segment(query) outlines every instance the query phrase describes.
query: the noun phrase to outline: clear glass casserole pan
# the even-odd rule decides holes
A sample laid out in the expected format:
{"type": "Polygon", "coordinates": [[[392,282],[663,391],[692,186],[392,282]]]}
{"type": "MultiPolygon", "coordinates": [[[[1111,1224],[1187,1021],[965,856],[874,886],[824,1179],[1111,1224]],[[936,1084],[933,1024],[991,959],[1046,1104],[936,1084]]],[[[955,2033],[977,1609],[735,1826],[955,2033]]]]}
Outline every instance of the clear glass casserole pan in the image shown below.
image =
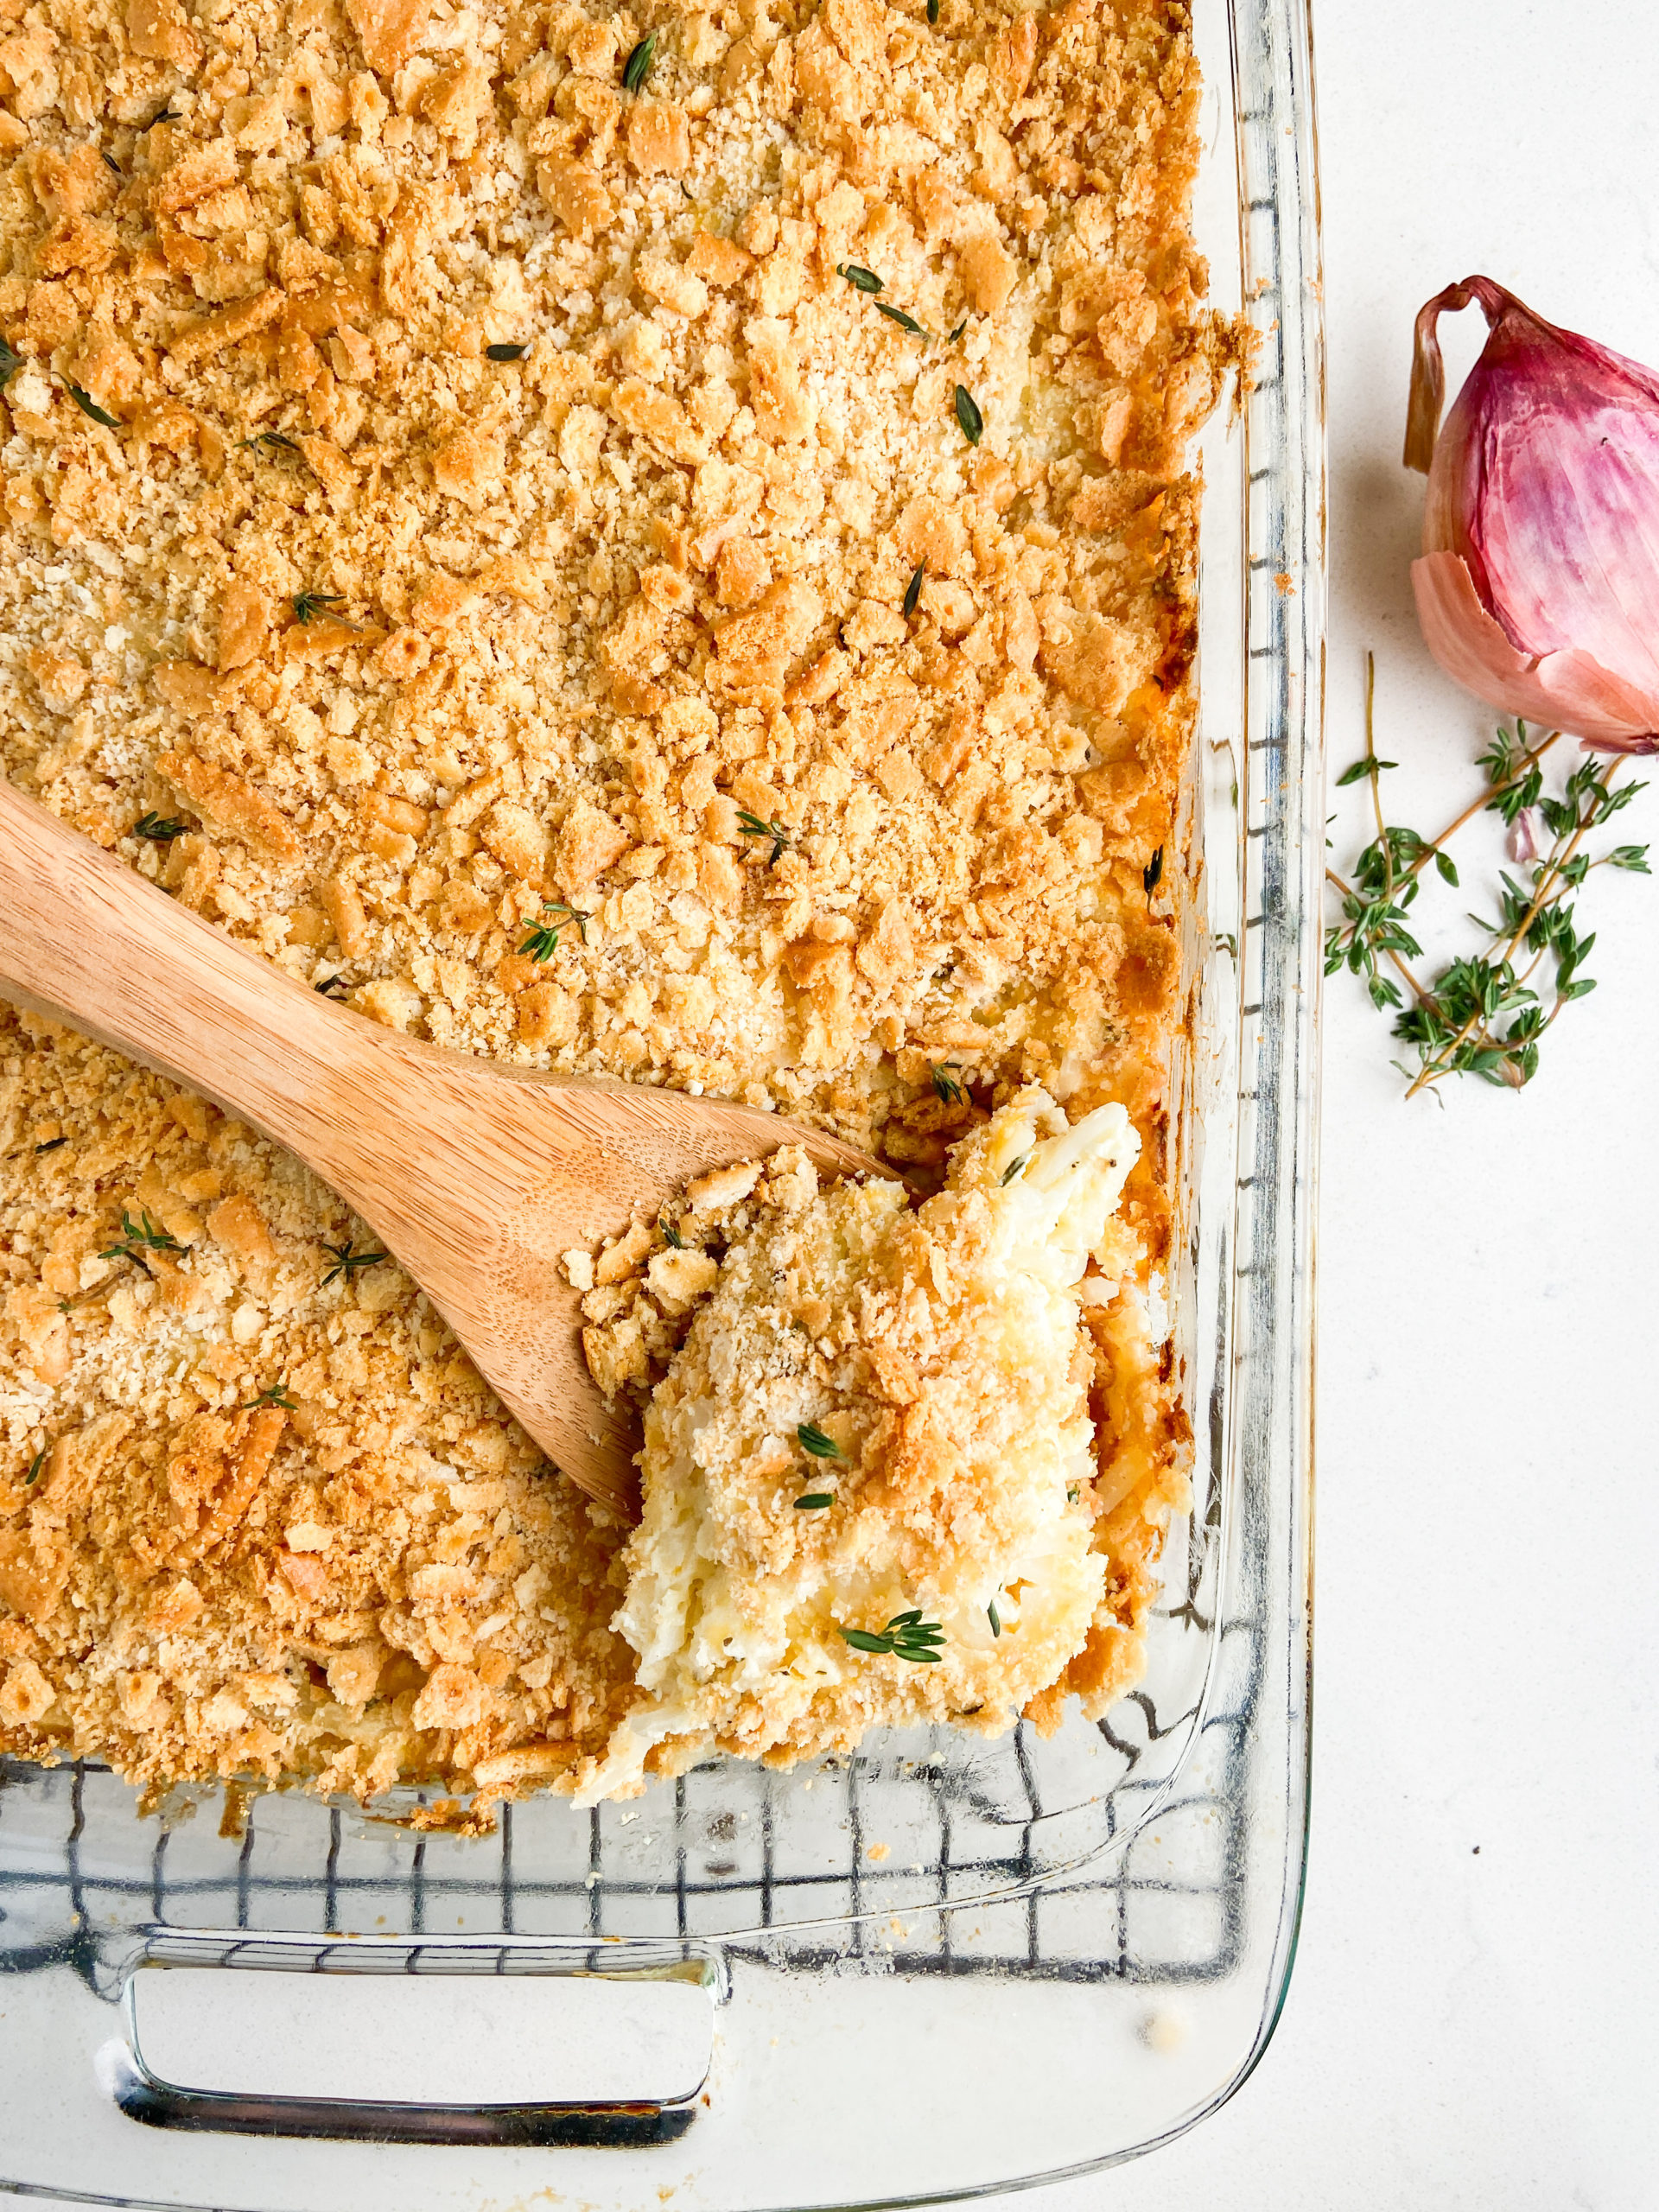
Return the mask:
{"type": "Polygon", "coordinates": [[[1053,1739],[894,1738],[848,1759],[777,1775],[721,1763],[590,1815],[550,1798],[507,1807],[492,1837],[428,1834],[309,1798],[264,1796],[245,1811],[205,1789],[150,1815],[106,1771],[0,1765],[0,2187],[111,2203],[365,2212],[553,2198],[632,2209],[652,2196],[710,2212],[936,2201],[1052,2179],[1131,2156],[1189,2126],[1239,2086],[1270,2036],[1287,1981],[1300,1903],[1307,1803],[1313,1240],[1322,824],[1323,436],[1316,183],[1309,30],[1302,0],[1198,0],[1195,29],[1208,86],[1197,226],[1217,305],[1242,300],[1262,346],[1241,415],[1207,433],[1200,595],[1201,711],[1192,782],[1191,1025],[1179,1128],[1186,1239],[1176,1293],[1177,1350],[1198,1445],[1192,1522],[1173,1536],[1146,1681],[1101,1726],[1072,1719],[1053,1739]],[[253,2061],[213,2065],[217,2028],[257,1991],[286,2024],[253,2061]],[[380,2038],[381,2083],[342,2094],[329,2037],[380,2038]],[[607,2035],[620,2047],[614,2081],[592,2061],[607,2035]],[[620,2017],[570,1999],[629,2000],[620,2017]]]}

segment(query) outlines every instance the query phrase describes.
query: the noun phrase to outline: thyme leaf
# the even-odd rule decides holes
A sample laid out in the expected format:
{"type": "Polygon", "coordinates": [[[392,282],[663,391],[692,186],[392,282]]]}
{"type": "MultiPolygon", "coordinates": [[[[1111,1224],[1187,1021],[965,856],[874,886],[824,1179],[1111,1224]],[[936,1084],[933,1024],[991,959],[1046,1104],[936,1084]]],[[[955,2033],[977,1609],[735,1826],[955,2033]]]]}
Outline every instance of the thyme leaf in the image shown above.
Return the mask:
{"type": "Polygon", "coordinates": [[[0,339],[0,389],[3,388],[25,364],[25,357],[17,353],[6,340],[0,339]]]}
{"type": "Polygon", "coordinates": [[[844,1459],[846,1455],[832,1438],[814,1423],[802,1423],[797,1427],[797,1439],[804,1449],[813,1458],[822,1459],[844,1459]]]}
{"type": "Polygon", "coordinates": [[[33,1486],[41,1475],[51,1447],[48,1446],[41,1448],[30,1463],[24,1478],[23,1485],[26,1489],[33,1486]]]}
{"type": "Polygon", "coordinates": [[[181,120],[181,117],[170,105],[170,95],[160,109],[143,124],[137,126],[137,135],[143,135],[161,125],[181,120]]]}
{"type": "Polygon", "coordinates": [[[671,1249],[680,1250],[684,1249],[684,1241],[677,1223],[665,1216],[659,1216],[658,1225],[667,1243],[671,1249]]]}
{"type": "Polygon", "coordinates": [[[968,318],[964,318],[948,335],[947,343],[954,345],[961,340],[968,327],[968,318]]]}
{"type": "Polygon", "coordinates": [[[292,603],[296,620],[302,625],[308,624],[331,607],[343,603],[342,594],[304,590],[296,596],[292,603]]]}
{"type": "Polygon", "coordinates": [[[292,1411],[298,1410],[298,1402],[288,1390],[285,1382],[279,1382],[261,1390],[253,1400],[245,1402],[237,1410],[251,1411],[273,1407],[292,1411]]]}
{"type": "Polygon", "coordinates": [[[884,280],[868,269],[857,264],[836,264],[836,272],[858,291],[872,295],[879,293],[884,289],[884,280]]]}
{"type": "Polygon", "coordinates": [[[36,1156],[49,1154],[68,1144],[70,1141],[67,1135],[60,1135],[54,1139],[35,1145],[34,1150],[36,1156]]]}
{"type": "Polygon", "coordinates": [[[940,10],[940,0],[926,0],[926,20],[931,27],[937,27],[939,20],[940,10]]]}
{"type": "Polygon", "coordinates": [[[1164,849],[1160,844],[1143,870],[1143,882],[1146,894],[1149,899],[1161,880],[1164,860],[1164,849]]]}
{"type": "Polygon", "coordinates": [[[996,1603],[993,1600],[988,1604],[987,1611],[988,1623],[994,1637],[1000,1638],[1002,1632],[1001,1624],[996,1603]]]}
{"type": "Polygon", "coordinates": [[[530,349],[528,342],[521,343],[501,342],[489,345],[485,349],[486,358],[493,362],[504,363],[516,361],[524,358],[530,349]]]}
{"type": "Polygon", "coordinates": [[[152,811],[145,811],[134,826],[133,834],[140,839],[162,845],[169,844],[180,836],[188,834],[188,824],[180,820],[164,817],[152,811]]]}
{"type": "Polygon", "coordinates": [[[633,47],[626,61],[623,73],[624,87],[628,92],[637,94],[642,88],[653,67],[658,35],[654,29],[633,47]]]}
{"type": "Polygon", "coordinates": [[[333,1263],[322,1275],[322,1286],[327,1287],[342,1277],[349,1282],[358,1270],[384,1262],[389,1255],[385,1250],[371,1249],[359,1252],[353,1250],[349,1242],[338,1246],[324,1242],[323,1249],[331,1257],[333,1263]]]}
{"type": "Polygon", "coordinates": [[[1381,772],[1397,768],[1397,762],[1380,760],[1369,753],[1351,764],[1336,779],[1338,788],[1347,787],[1368,777],[1373,777],[1381,772]]]}
{"type": "Polygon", "coordinates": [[[876,311],[908,334],[925,338],[926,333],[924,326],[905,311],[877,299],[874,303],[876,311]]]}
{"type": "Polygon", "coordinates": [[[962,385],[957,384],[954,390],[954,406],[956,416],[963,435],[971,446],[978,446],[982,437],[984,426],[982,414],[974,398],[962,385]]]}
{"type": "Polygon", "coordinates": [[[1018,1176],[1028,1163],[1032,1154],[1028,1152],[1016,1158],[1003,1173],[1000,1179],[1000,1187],[1006,1187],[1018,1176]]]}
{"type": "Polygon", "coordinates": [[[335,974],[325,977],[314,984],[313,988],[318,994],[327,997],[337,994],[345,995],[349,988],[342,976],[335,974]]]}
{"type": "Polygon", "coordinates": [[[918,563],[913,570],[903,600],[902,609],[904,617],[907,621],[912,618],[916,611],[925,575],[925,563],[918,563]]]}
{"type": "Polygon", "coordinates": [[[931,1065],[931,1073],[933,1088],[941,1102],[950,1106],[969,1103],[966,1090],[961,1077],[959,1063],[949,1062],[931,1065]]]}
{"type": "Polygon", "coordinates": [[[118,430],[122,426],[118,418],[101,407],[83,387],[70,381],[66,388],[75,404],[88,418],[103,427],[118,430]]]}
{"type": "Polygon", "coordinates": [[[798,1511],[817,1511],[833,1507],[835,1501],[834,1493],[809,1493],[798,1497],[793,1502],[793,1509],[798,1511]]]}
{"type": "Polygon", "coordinates": [[[275,430],[261,429],[238,442],[238,449],[252,449],[273,460],[280,455],[300,455],[302,450],[294,439],[275,430]]]}

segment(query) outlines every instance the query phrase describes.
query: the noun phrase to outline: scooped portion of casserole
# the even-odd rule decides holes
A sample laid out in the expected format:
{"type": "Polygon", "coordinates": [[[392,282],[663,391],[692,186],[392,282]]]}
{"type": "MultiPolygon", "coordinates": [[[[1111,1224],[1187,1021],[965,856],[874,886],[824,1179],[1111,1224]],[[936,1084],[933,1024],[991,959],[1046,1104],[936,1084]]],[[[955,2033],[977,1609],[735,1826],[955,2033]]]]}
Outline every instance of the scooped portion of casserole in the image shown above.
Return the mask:
{"type": "MultiPolygon", "coordinates": [[[[0,770],[89,836],[289,972],[378,1020],[459,1050],[744,1098],[835,1129],[929,1183],[953,1146],[1039,1084],[1076,1124],[1115,1102],[1140,1139],[1117,1212],[1143,1311],[1084,1309],[1098,1478],[1073,1606],[1114,1616],[1026,1711],[1128,1679],[1168,1514],[1184,1495],[1185,1421],[1159,1350],[1182,859],[1175,804],[1192,729],[1197,484],[1185,454],[1237,356],[1188,234],[1198,86],[1182,0],[40,0],[0,43],[0,770]]],[[[369,1794],[402,1778],[492,1795],[591,1775],[643,1700],[622,1608],[627,1535],[543,1465],[371,1236],[292,1161],[217,1109],[34,1016],[0,1008],[0,1749],[101,1757],[140,1780],[244,1774],[369,1794]]],[[[588,1294],[592,1351],[610,1388],[646,1395],[690,1328],[695,1294],[637,1287],[663,1257],[642,1222],[601,1255],[588,1294]]],[[[845,1626],[887,1635],[876,1586],[845,1626]]],[[[861,1656],[919,1685],[945,1666],[861,1656]]],[[[804,1510],[800,1543],[840,1541],[804,1510]]]]}
{"type": "MultiPolygon", "coordinates": [[[[1080,1308],[1085,1268],[1097,1250],[1116,1258],[1107,1226],[1140,1144],[1122,1106],[1102,1106],[1074,1127],[1039,1089],[1024,1090],[954,1150],[945,1188],[912,1211],[896,1182],[839,1183],[823,1192],[799,1153],[776,1155],[748,1230],[733,1243],[645,1415],[644,1520],[623,1554],[629,1586],[616,1623],[635,1652],[642,1691],[581,1793],[607,1796],[639,1779],[647,1754],[679,1766],[715,1750],[775,1758],[852,1747],[869,1726],[949,1720],[995,1735],[1058,1682],[1090,1639],[1122,1634],[1106,1596],[1108,1560],[1093,1544],[1097,1463],[1089,1395],[1095,1369],[1080,1308]]],[[[1128,1291],[1096,1272],[1090,1287],[1100,1307],[1128,1291]]]]}

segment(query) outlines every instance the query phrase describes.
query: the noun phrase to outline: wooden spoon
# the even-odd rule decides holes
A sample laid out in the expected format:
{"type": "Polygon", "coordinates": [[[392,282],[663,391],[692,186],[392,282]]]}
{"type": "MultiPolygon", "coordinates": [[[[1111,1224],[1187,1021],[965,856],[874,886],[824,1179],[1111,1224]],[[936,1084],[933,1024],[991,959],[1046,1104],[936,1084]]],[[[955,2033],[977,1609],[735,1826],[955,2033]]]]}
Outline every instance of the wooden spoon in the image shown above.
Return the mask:
{"type": "Polygon", "coordinates": [[[760,1110],[652,1087],[558,1077],[448,1052],[389,1031],[281,974],[0,780],[0,995],[89,1034],[214,1100],[298,1155],[345,1199],[429,1295],[505,1406],[569,1478],[595,1499],[631,1518],[637,1513],[633,1423],[606,1408],[581,1357],[579,1294],[566,1282],[558,1255],[623,1228],[636,1210],[656,1211],[690,1175],[799,1141],[821,1169],[888,1172],[849,1145],[760,1110]]]}

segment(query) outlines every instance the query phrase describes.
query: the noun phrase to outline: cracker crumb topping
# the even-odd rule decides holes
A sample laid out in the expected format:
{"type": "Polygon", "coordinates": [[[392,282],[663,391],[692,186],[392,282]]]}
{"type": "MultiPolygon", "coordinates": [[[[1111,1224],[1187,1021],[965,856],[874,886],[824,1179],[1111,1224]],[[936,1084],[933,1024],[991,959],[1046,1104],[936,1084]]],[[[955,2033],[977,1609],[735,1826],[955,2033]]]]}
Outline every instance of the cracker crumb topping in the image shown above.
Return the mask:
{"type": "MultiPolygon", "coordinates": [[[[1240,357],[1187,233],[1198,85],[1183,0],[1064,0],[1043,11],[924,0],[745,0],[653,14],[569,0],[14,0],[0,29],[0,767],[22,789],[225,931],[375,1020],[456,1049],[774,1105],[936,1179],[951,1141],[1029,1083],[1079,1115],[1121,1099],[1142,1141],[1121,1216],[1150,1267],[1165,1254],[1166,1039],[1177,1012],[1173,863],[1152,893],[1191,730],[1197,488],[1185,451],[1240,357]]],[[[327,1247],[373,1243],[313,1179],[230,1118],[38,1017],[0,1009],[0,1749],[103,1757],[140,1780],[243,1774],[371,1793],[401,1777],[494,1794],[570,1781],[639,1694],[617,1611],[624,1532],[547,1473],[394,1265],[323,1276],[327,1247]],[[99,1256],[143,1207],[177,1244],[124,1265],[99,1256]]],[[[699,1231],[674,1261],[652,1246],[590,1288],[624,1302],[591,1324],[616,1389],[648,1389],[703,1293],[699,1231]]],[[[1121,1452],[1171,1465],[1179,1420],[1154,1357],[1122,1346],[1101,1416],[1121,1452]]],[[[1109,1573],[1128,1589],[1155,1545],[1127,1502],[1109,1573]]],[[[753,1198],[719,1180],[688,1209],[693,1224],[753,1198]]]]}

